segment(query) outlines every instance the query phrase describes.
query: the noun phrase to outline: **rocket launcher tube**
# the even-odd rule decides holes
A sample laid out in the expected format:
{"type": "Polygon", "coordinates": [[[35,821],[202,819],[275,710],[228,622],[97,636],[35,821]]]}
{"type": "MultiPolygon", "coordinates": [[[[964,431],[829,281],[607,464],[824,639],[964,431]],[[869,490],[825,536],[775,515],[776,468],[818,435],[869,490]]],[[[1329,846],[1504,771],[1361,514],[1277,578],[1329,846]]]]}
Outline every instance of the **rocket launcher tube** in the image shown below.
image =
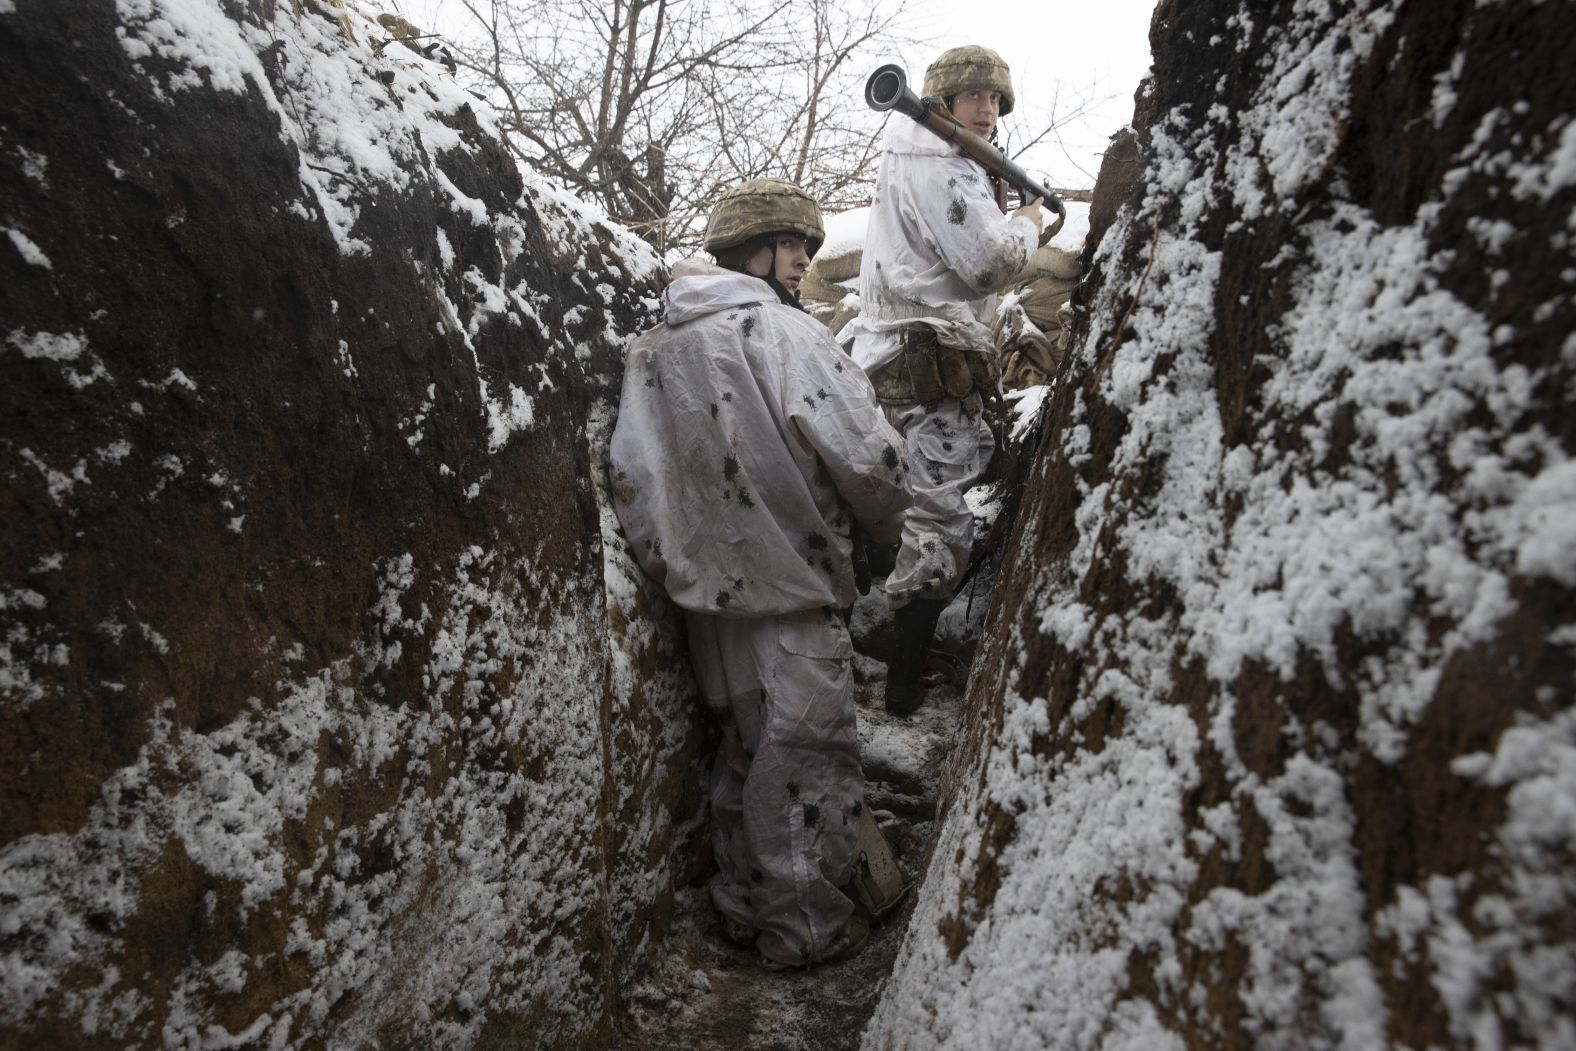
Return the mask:
{"type": "Polygon", "coordinates": [[[1052,190],[1037,181],[990,142],[959,124],[947,111],[940,99],[919,99],[908,86],[904,70],[894,63],[880,66],[866,81],[865,99],[870,108],[880,112],[894,110],[914,120],[939,137],[956,145],[962,154],[984,167],[986,171],[1016,189],[1025,201],[1041,198],[1045,206],[1058,215],[1065,215],[1064,203],[1052,190]]]}

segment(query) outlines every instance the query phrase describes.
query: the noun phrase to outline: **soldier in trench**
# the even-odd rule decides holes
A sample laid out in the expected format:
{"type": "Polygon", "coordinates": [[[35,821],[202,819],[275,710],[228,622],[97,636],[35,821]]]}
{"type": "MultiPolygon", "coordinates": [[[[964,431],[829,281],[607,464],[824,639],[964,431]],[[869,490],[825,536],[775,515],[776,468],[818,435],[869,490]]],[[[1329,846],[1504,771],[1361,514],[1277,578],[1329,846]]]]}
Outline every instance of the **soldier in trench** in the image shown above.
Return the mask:
{"type": "Polygon", "coordinates": [[[882,416],[868,378],[798,304],[797,288],[824,235],[819,205],[791,183],[761,178],[725,194],[710,215],[704,245],[719,263],[680,262],[664,295],[664,320],[631,344],[611,451],[616,513],[643,569],[685,610],[691,656],[702,693],[721,725],[721,742],[710,768],[711,833],[718,870],[708,889],[729,939],[756,947],[769,970],[798,967],[849,957],[863,947],[869,928],[846,893],[864,798],[852,693],[851,642],[842,612],[856,597],[849,534],[855,522],[877,540],[896,541],[909,500],[904,441],[882,416]]]}
{"type": "MultiPolygon", "coordinates": [[[[966,567],[973,543],[974,520],[964,494],[985,472],[996,445],[986,413],[986,400],[999,398],[999,366],[990,331],[999,291],[1010,283],[1048,236],[1038,199],[1006,215],[1004,191],[974,162],[914,121],[899,118],[888,130],[866,235],[859,283],[861,311],[839,334],[854,360],[870,375],[886,417],[907,438],[914,503],[884,589],[895,623],[895,648],[887,670],[885,707],[898,717],[912,714],[923,700],[921,676],[936,624],[966,567]]],[[[984,47],[966,46],[946,51],[927,68],[922,93],[941,98],[960,125],[993,140],[998,118],[1012,111],[1014,96],[1009,68],[999,55],[984,47]]]]}

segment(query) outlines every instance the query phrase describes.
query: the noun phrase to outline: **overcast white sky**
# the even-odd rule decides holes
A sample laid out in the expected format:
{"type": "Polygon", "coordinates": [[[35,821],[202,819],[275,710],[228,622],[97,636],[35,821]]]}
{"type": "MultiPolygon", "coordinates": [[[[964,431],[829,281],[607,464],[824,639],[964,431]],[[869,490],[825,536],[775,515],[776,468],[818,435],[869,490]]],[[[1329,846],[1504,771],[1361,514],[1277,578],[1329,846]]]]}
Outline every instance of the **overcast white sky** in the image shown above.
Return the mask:
{"type": "MultiPolygon", "coordinates": [[[[1131,120],[1133,93],[1151,65],[1147,26],[1156,0],[909,0],[908,35],[922,42],[891,58],[906,67],[913,88],[918,94],[926,65],[945,48],[969,43],[987,46],[1002,54],[1012,68],[1017,94],[1017,109],[1002,125],[1010,153],[1048,124],[1052,111],[1065,116],[1086,101],[1092,104],[1084,115],[1059,127],[1060,142],[1050,137],[1017,158],[1020,164],[1056,187],[1091,188],[1109,137],[1131,120]]],[[[465,15],[461,0],[405,0],[397,5],[420,24],[438,27],[463,25],[465,15]]]]}

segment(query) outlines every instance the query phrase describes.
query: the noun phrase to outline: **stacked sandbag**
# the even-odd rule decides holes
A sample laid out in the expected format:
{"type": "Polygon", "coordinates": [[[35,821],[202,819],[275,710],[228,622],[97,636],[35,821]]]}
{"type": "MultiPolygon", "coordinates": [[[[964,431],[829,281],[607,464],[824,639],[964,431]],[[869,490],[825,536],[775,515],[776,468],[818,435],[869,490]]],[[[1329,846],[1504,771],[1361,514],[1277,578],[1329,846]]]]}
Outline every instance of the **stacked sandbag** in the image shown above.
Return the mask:
{"type": "Polygon", "coordinates": [[[836,334],[859,312],[859,301],[857,296],[859,252],[853,252],[854,270],[846,279],[831,279],[817,273],[815,263],[807,273],[800,289],[800,302],[810,314],[836,334]]]}
{"type": "Polygon", "coordinates": [[[858,313],[857,289],[865,230],[869,213],[868,207],[825,216],[826,239],[812,262],[800,289],[801,302],[809,313],[836,333],[858,313]]]}
{"type": "Polygon", "coordinates": [[[1068,304],[1081,274],[1078,252],[1054,243],[1041,247],[1031,259],[1012,290],[1002,296],[993,327],[993,341],[1002,353],[1003,385],[1006,389],[1021,389],[1047,383],[1060,364],[1066,345],[1066,320],[1071,316],[1068,304]]]}
{"type": "MultiPolygon", "coordinates": [[[[1079,257],[1088,223],[1087,203],[1067,201],[1068,222],[1050,243],[1040,247],[1001,299],[993,329],[993,342],[1003,353],[1003,384],[1006,389],[1020,389],[1046,383],[1060,362],[1064,345],[1062,312],[1079,280],[1079,257]]],[[[800,290],[801,301],[809,313],[837,334],[859,311],[857,291],[868,208],[826,216],[827,239],[811,264],[800,290]]]]}

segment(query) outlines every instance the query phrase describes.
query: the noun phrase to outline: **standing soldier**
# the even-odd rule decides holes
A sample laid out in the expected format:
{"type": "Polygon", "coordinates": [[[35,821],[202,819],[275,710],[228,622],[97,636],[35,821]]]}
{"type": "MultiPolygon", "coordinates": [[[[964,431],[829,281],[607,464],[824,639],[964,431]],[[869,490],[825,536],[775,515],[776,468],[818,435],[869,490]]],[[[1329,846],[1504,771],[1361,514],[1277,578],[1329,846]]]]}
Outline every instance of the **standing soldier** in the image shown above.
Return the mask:
{"type": "MultiPolygon", "coordinates": [[[[861,312],[840,334],[855,360],[870,375],[886,416],[907,439],[914,505],[905,522],[896,561],[884,588],[895,612],[896,646],[888,666],[885,705],[891,713],[906,717],[922,703],[920,676],[936,624],[968,562],[975,523],[963,497],[988,465],[996,443],[985,416],[984,397],[996,395],[1000,374],[990,333],[998,291],[1012,281],[1036,250],[1043,224],[1039,199],[1004,216],[995,184],[977,164],[915,121],[899,120],[888,129],[859,275],[861,312]]],[[[1008,66],[996,53],[981,46],[949,49],[926,69],[924,96],[941,98],[962,127],[994,140],[996,120],[1012,110],[1014,97],[1008,66]]]]}
{"type": "Polygon", "coordinates": [[[720,722],[723,736],[710,773],[713,848],[719,869],[709,888],[729,938],[756,946],[770,969],[797,967],[851,956],[863,946],[869,928],[842,889],[850,879],[863,799],[852,691],[851,642],[841,611],[856,597],[849,534],[854,522],[877,538],[895,542],[908,504],[903,441],[880,414],[869,381],[797,302],[796,289],[824,235],[819,206],[792,183],[758,178],[726,193],[710,216],[704,244],[722,266],[682,262],[664,296],[665,320],[631,345],[611,453],[616,513],[642,567],[685,610],[691,655],[703,695],[720,722]]]}

